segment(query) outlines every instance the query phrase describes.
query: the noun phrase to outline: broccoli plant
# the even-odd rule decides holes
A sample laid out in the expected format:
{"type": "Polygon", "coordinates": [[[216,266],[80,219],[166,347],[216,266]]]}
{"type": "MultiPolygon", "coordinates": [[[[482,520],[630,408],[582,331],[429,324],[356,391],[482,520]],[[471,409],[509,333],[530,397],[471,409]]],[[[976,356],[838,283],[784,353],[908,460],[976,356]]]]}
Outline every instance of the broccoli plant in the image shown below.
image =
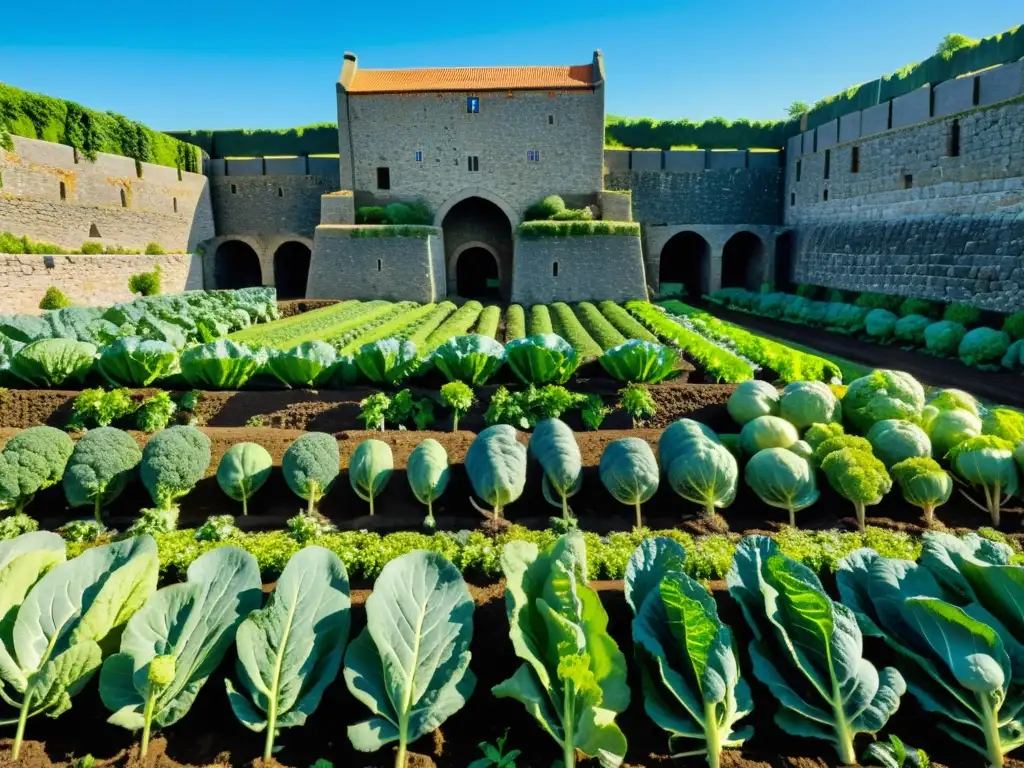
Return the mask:
{"type": "Polygon", "coordinates": [[[57,310],[70,306],[70,300],[61,290],[54,286],[49,286],[39,304],[39,308],[45,310],[57,310]]]}
{"type": "Polygon", "coordinates": [[[34,497],[36,493],[60,482],[74,447],[70,437],[60,430],[47,426],[37,426],[23,430],[9,440],[0,456],[0,511],[12,510],[15,515],[21,513],[34,497]]]}
{"type": "Polygon", "coordinates": [[[862,533],[865,529],[865,507],[879,503],[892,487],[892,481],[883,463],[871,453],[853,448],[844,448],[828,454],[822,462],[821,468],[832,486],[839,494],[851,502],[855,506],[858,528],[862,533]]]}
{"type": "Polygon", "coordinates": [[[414,402],[412,419],[417,429],[422,431],[427,429],[435,422],[434,403],[432,399],[424,397],[419,399],[414,402]]]}
{"type": "Polygon", "coordinates": [[[189,493],[204,475],[211,461],[211,440],[196,428],[187,426],[174,426],[156,433],[146,445],[142,453],[141,478],[159,512],[168,512],[176,508],[175,501],[189,493]]]}
{"type": "Polygon", "coordinates": [[[134,439],[124,431],[110,427],[102,427],[86,433],[77,443],[66,467],[61,483],[71,507],[92,506],[95,520],[102,526],[101,509],[118,497],[127,485],[141,460],[142,453],[134,439]]]}
{"type": "Polygon", "coordinates": [[[378,392],[360,401],[361,410],[358,417],[364,424],[365,428],[383,431],[385,427],[385,419],[392,402],[391,398],[383,392],[378,392]]]}
{"type": "Polygon", "coordinates": [[[475,397],[472,388],[468,385],[460,381],[453,381],[442,386],[440,390],[441,401],[453,412],[453,431],[458,431],[458,420],[466,414],[475,401],[475,397]]]}
{"type": "Polygon", "coordinates": [[[645,418],[651,417],[656,413],[657,408],[652,396],[646,387],[640,384],[631,384],[620,390],[620,406],[631,416],[634,428],[645,418]]]}
{"type": "Polygon", "coordinates": [[[299,497],[307,501],[306,514],[311,515],[316,512],[316,505],[327,493],[339,474],[340,458],[337,440],[330,434],[315,432],[310,432],[296,439],[286,450],[282,460],[282,470],[289,488],[299,497]]]}

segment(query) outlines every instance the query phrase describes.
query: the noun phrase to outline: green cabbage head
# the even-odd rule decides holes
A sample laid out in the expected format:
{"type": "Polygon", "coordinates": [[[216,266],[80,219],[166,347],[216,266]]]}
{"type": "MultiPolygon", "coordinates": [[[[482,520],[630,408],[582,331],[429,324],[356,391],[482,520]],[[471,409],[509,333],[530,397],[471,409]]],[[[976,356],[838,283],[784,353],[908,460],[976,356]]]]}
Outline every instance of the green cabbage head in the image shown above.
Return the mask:
{"type": "Polygon", "coordinates": [[[1019,472],[1014,456],[1015,444],[990,434],[968,439],[953,448],[949,455],[954,472],[962,479],[984,495],[984,507],[991,515],[993,527],[999,527],[1001,507],[1019,490],[1019,472]]]}
{"type": "Polygon", "coordinates": [[[932,452],[932,444],[927,433],[917,425],[903,420],[891,419],[878,422],[872,426],[867,435],[875,456],[888,468],[906,459],[930,457],[932,452]]]}
{"type": "Polygon", "coordinates": [[[746,455],[753,455],[762,450],[775,447],[788,448],[800,439],[796,427],[788,421],[780,417],[774,416],[761,416],[745,424],[741,432],[741,447],[746,455]]]}
{"type": "Polygon", "coordinates": [[[653,497],[659,486],[660,475],[658,465],[653,452],[646,441],[638,438],[626,438],[610,442],[603,451],[599,468],[599,472],[602,483],[608,491],[617,501],[634,507],[636,514],[636,525],[638,529],[642,527],[641,505],[653,497]]]}
{"type": "Polygon", "coordinates": [[[904,499],[910,504],[922,509],[927,522],[931,523],[934,519],[934,510],[949,501],[953,488],[953,479],[933,458],[908,458],[896,464],[890,470],[893,477],[899,486],[904,499]]]}
{"type": "Polygon", "coordinates": [[[923,346],[925,343],[925,331],[933,322],[930,318],[920,315],[913,314],[901,318],[897,321],[894,330],[894,334],[896,341],[915,346],[923,346]]]}
{"type": "Polygon", "coordinates": [[[959,323],[945,320],[930,324],[925,330],[925,345],[928,352],[941,357],[951,357],[957,354],[959,346],[967,331],[965,327],[959,323]]]}
{"type": "Polygon", "coordinates": [[[980,416],[980,407],[976,397],[962,390],[956,389],[943,389],[935,392],[928,398],[927,405],[941,411],[963,410],[968,411],[976,416],[980,416]]]}
{"type": "Polygon", "coordinates": [[[817,381],[802,381],[792,383],[786,386],[781,395],[779,406],[779,415],[801,431],[815,424],[841,421],[841,404],[828,385],[817,381]]]}
{"type": "Polygon", "coordinates": [[[842,402],[844,416],[857,432],[866,433],[874,423],[888,419],[918,420],[925,405],[925,393],[921,384],[908,373],[888,370],[876,370],[870,374],[855,380],[848,388],[842,402]]]}
{"type": "Polygon", "coordinates": [[[713,515],[716,509],[728,507],[737,496],[739,471],[736,459],[729,450],[719,443],[708,440],[695,441],[690,450],[676,458],[668,469],[667,477],[671,486],[676,493],[685,499],[701,506],[707,515],[713,515]]]}
{"type": "Polygon", "coordinates": [[[758,417],[768,415],[778,415],[780,406],[780,395],[774,386],[768,382],[759,380],[747,380],[739,384],[728,400],[727,409],[733,420],[742,425],[758,417]]]}
{"type": "Polygon", "coordinates": [[[979,327],[968,332],[962,339],[958,349],[958,355],[963,363],[986,370],[998,370],[1011,342],[1010,337],[1005,332],[987,327],[979,327]]]}
{"type": "Polygon", "coordinates": [[[963,441],[982,434],[982,421],[975,414],[965,410],[949,410],[933,414],[924,426],[932,442],[932,454],[935,458],[942,459],[954,448],[963,441]]]}
{"type": "Polygon", "coordinates": [[[889,341],[893,336],[899,319],[897,315],[887,310],[878,308],[871,311],[867,316],[865,322],[865,330],[868,336],[880,341],[889,341]]]}
{"type": "Polygon", "coordinates": [[[763,502],[771,506],[787,510],[789,514],[789,524],[795,527],[795,513],[816,503],[820,496],[817,486],[815,472],[810,462],[787,449],[781,448],[769,448],[754,455],[746,465],[744,477],[747,484],[763,502]]]}

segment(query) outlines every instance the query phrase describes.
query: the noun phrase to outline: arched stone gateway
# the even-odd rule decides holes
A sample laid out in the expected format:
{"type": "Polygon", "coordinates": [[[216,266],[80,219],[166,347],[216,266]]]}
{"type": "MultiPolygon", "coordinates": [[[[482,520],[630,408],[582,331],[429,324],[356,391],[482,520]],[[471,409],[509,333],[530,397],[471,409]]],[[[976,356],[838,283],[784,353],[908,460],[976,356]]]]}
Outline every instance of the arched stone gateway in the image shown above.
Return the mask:
{"type": "Polygon", "coordinates": [[[775,262],[774,281],[776,290],[787,292],[791,292],[794,287],[794,269],[793,256],[795,252],[795,239],[793,231],[787,231],[777,237],[775,243],[775,262]]]}
{"type": "Polygon", "coordinates": [[[763,241],[755,234],[746,230],[735,233],[724,245],[722,260],[722,287],[739,287],[757,291],[767,276],[765,272],[765,249],[763,241]]]}
{"type": "Polygon", "coordinates": [[[219,245],[215,253],[214,262],[214,279],[217,288],[226,289],[234,289],[259,286],[263,284],[261,267],[259,258],[255,250],[247,243],[237,240],[228,240],[219,245]]]}
{"type": "Polygon", "coordinates": [[[659,296],[698,296],[708,291],[711,271],[711,247],[705,238],[693,231],[684,231],[673,236],[662,248],[659,264],[659,296]]]}
{"type": "Polygon", "coordinates": [[[289,241],[280,245],[274,255],[273,260],[274,279],[279,299],[292,299],[305,298],[309,271],[311,251],[309,247],[303,243],[295,241],[289,241]]]}
{"type": "Polygon", "coordinates": [[[476,298],[506,298],[510,295],[513,251],[512,229],[513,223],[504,207],[493,201],[479,196],[470,196],[452,205],[446,204],[439,213],[444,239],[448,294],[476,298]],[[463,289],[475,291],[472,296],[463,293],[463,289]]]}

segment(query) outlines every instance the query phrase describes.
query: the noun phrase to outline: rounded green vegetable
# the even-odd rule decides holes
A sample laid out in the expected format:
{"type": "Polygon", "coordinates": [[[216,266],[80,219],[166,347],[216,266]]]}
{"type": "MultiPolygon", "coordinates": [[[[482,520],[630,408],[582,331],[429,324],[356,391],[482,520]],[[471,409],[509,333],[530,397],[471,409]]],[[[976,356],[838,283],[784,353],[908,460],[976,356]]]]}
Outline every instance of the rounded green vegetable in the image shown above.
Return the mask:
{"type": "Polygon", "coordinates": [[[647,442],[638,438],[624,438],[610,443],[605,447],[600,461],[599,472],[602,483],[612,496],[621,503],[634,506],[636,514],[636,526],[639,530],[642,526],[641,505],[653,497],[659,486],[659,468],[652,449],[647,442]]]}
{"type": "Polygon", "coordinates": [[[958,348],[958,355],[965,364],[978,367],[984,370],[998,370],[1011,342],[1010,338],[1005,332],[987,327],[979,327],[968,332],[962,339],[958,348]]]}
{"type": "Polygon", "coordinates": [[[571,521],[567,500],[578,492],[582,485],[582,457],[572,429],[559,419],[553,418],[539,421],[529,442],[529,452],[540,464],[544,472],[543,485],[544,494],[549,503],[562,509],[563,518],[568,525],[571,521]]]}
{"type": "Polygon", "coordinates": [[[843,415],[858,433],[866,433],[874,423],[888,419],[904,419],[916,422],[925,406],[925,394],[922,385],[907,373],[888,370],[878,370],[851,383],[842,401],[843,415]]]}
{"type": "Polygon", "coordinates": [[[834,437],[836,437],[846,434],[842,424],[833,421],[832,423],[816,424],[811,425],[804,434],[803,438],[809,445],[812,449],[816,449],[820,444],[834,437]]]}
{"type": "Polygon", "coordinates": [[[916,425],[902,420],[890,419],[878,422],[868,431],[867,438],[872,447],[873,453],[888,468],[906,459],[928,457],[932,456],[932,443],[925,431],[916,425]]]}
{"type": "Polygon", "coordinates": [[[793,424],[783,418],[775,416],[761,416],[745,424],[741,432],[741,446],[745,454],[753,455],[762,450],[775,447],[787,448],[799,440],[799,434],[793,424]]]}
{"type": "Polygon", "coordinates": [[[20,431],[7,442],[3,450],[6,467],[2,484],[6,488],[4,495],[10,497],[16,487],[16,495],[4,503],[16,513],[21,513],[38,491],[48,488],[60,482],[74,447],[72,440],[65,432],[50,426],[35,426],[20,431]]]}
{"type": "Polygon", "coordinates": [[[743,425],[761,416],[772,415],[778,415],[780,406],[780,395],[774,386],[768,382],[759,380],[750,380],[739,383],[727,402],[727,409],[730,415],[738,424],[743,425]]]}
{"type": "Polygon", "coordinates": [[[1024,413],[1017,410],[1005,407],[998,407],[990,410],[984,416],[982,424],[982,434],[996,436],[1009,441],[1015,445],[1024,440],[1024,413]]]}
{"type": "Polygon", "coordinates": [[[925,331],[933,323],[932,319],[922,315],[912,314],[900,318],[896,323],[894,330],[895,341],[915,346],[923,346],[925,342],[925,331]]]}
{"type": "Polygon", "coordinates": [[[370,515],[374,515],[374,500],[386,487],[393,473],[394,465],[391,447],[381,440],[371,439],[360,443],[353,454],[349,466],[349,477],[352,488],[360,498],[369,503],[370,515]]]}
{"type": "Polygon", "coordinates": [[[813,459],[814,451],[810,444],[804,440],[799,440],[785,449],[790,451],[804,459],[809,461],[813,459]]]}
{"type": "Polygon", "coordinates": [[[409,457],[407,468],[407,476],[412,492],[419,502],[426,505],[428,510],[424,525],[429,528],[434,528],[436,524],[433,515],[433,504],[444,492],[450,480],[449,458],[443,446],[436,440],[428,438],[418,444],[409,457]]]}
{"type": "Polygon", "coordinates": [[[924,334],[926,348],[929,353],[941,357],[951,357],[956,355],[960,344],[967,332],[966,328],[958,322],[944,320],[932,324],[927,327],[924,334]]]}
{"type": "Polygon", "coordinates": [[[990,513],[993,527],[999,527],[1001,507],[1019,490],[1019,472],[1014,456],[1015,444],[998,437],[988,434],[968,439],[953,448],[949,456],[954,472],[970,485],[983,491],[985,499],[984,505],[973,502],[980,508],[990,513]]]}
{"type": "Polygon", "coordinates": [[[943,389],[935,392],[927,399],[927,406],[933,407],[940,412],[944,411],[959,410],[968,411],[976,416],[980,416],[981,412],[979,403],[974,396],[962,390],[956,389],[943,389]]]}
{"type": "Polygon", "coordinates": [[[151,437],[143,450],[140,472],[142,480],[158,510],[166,512],[174,508],[176,500],[190,492],[203,477],[211,461],[211,445],[209,437],[192,426],[174,426],[156,433],[151,437]]]}
{"type": "Polygon", "coordinates": [[[822,442],[815,448],[814,452],[813,463],[820,467],[825,458],[832,453],[847,448],[858,450],[871,454],[873,453],[873,448],[870,442],[865,438],[859,436],[843,434],[829,439],[822,442]]]}
{"type": "Polygon", "coordinates": [[[714,430],[699,422],[684,418],[672,423],[664,430],[659,438],[658,449],[658,454],[663,472],[667,472],[673,460],[688,450],[691,443],[703,440],[720,441],[714,430]]]}
{"type": "Polygon", "coordinates": [[[933,458],[908,458],[896,464],[890,470],[893,477],[899,486],[904,499],[909,503],[922,509],[927,523],[933,522],[935,509],[950,500],[953,488],[953,479],[933,458]]]}
{"type": "Polygon", "coordinates": [[[141,461],[142,453],[134,439],[127,432],[111,427],[103,427],[86,432],[76,444],[66,467],[62,480],[64,492],[70,506],[75,507],[92,505],[96,521],[102,525],[101,509],[117,498],[125,488],[141,461]]]}
{"type": "Polygon", "coordinates": [[[815,424],[821,423],[840,422],[842,417],[841,407],[839,401],[828,385],[817,381],[804,381],[788,384],[783,391],[779,403],[779,416],[793,424],[799,430],[804,430],[815,424]]]}
{"type": "Polygon", "coordinates": [[[487,516],[498,519],[503,517],[504,507],[521,497],[526,481],[527,447],[517,440],[518,432],[509,425],[499,424],[488,428],[479,433],[468,450],[465,461],[465,466],[475,493],[493,507],[491,511],[480,510],[487,516]]]}
{"type": "Polygon", "coordinates": [[[889,341],[894,335],[897,323],[899,320],[898,316],[892,312],[884,309],[879,308],[871,310],[865,319],[865,333],[874,339],[885,342],[889,341]]]}
{"type": "Polygon", "coordinates": [[[813,467],[806,459],[785,448],[769,448],[756,453],[746,465],[744,476],[747,485],[757,494],[760,499],[771,506],[787,510],[789,514],[789,524],[795,528],[795,513],[816,503],[820,496],[813,467]]]}
{"type": "Polygon", "coordinates": [[[292,443],[285,452],[282,461],[282,470],[286,481],[291,491],[301,498],[307,500],[307,514],[311,514],[315,511],[317,503],[324,497],[339,474],[340,456],[337,442],[331,434],[312,432],[301,436],[292,443]]]}
{"type": "Polygon", "coordinates": [[[219,485],[226,495],[235,500],[243,503],[243,515],[247,515],[248,500],[263,487],[271,473],[273,465],[272,457],[263,446],[250,442],[234,444],[222,457],[219,463],[216,476],[219,485]]]}
{"type": "Polygon", "coordinates": [[[892,481],[883,463],[870,453],[852,448],[844,448],[827,455],[820,466],[833,488],[842,496],[854,504],[859,530],[863,532],[865,528],[865,507],[879,503],[892,487],[892,481]]]}
{"type": "Polygon", "coordinates": [[[982,434],[982,420],[969,411],[962,410],[941,411],[925,422],[924,426],[932,442],[932,454],[934,458],[944,459],[951,450],[964,441],[982,434]]]}
{"type": "Polygon", "coordinates": [[[736,458],[722,445],[706,439],[694,443],[691,449],[674,459],[666,474],[671,486],[676,493],[685,499],[701,506],[707,515],[715,514],[715,509],[728,507],[735,499],[737,493],[739,472],[736,458]]]}

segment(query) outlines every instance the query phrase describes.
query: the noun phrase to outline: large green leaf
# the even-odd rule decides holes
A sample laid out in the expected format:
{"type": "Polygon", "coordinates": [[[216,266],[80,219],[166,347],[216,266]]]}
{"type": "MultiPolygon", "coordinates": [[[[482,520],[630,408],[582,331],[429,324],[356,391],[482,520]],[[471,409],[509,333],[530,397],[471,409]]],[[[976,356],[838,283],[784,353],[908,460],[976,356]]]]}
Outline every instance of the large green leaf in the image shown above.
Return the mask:
{"type": "Polygon", "coordinates": [[[273,375],[284,384],[291,387],[318,387],[327,383],[334,374],[338,356],[335,347],[325,341],[314,340],[302,343],[287,350],[268,350],[266,366],[273,375]]]}
{"type": "Polygon", "coordinates": [[[461,381],[472,386],[483,385],[505,362],[505,350],[501,343],[490,337],[479,334],[452,337],[439,345],[430,358],[434,366],[450,381],[461,381]]]}
{"type": "Polygon", "coordinates": [[[624,590],[625,598],[636,616],[650,592],[658,590],[662,580],[669,571],[683,572],[686,555],[685,549],[678,541],[665,537],[650,537],[644,539],[631,556],[626,566],[624,590]]]}
{"type": "Polygon", "coordinates": [[[443,446],[435,440],[428,438],[419,443],[410,455],[407,465],[407,476],[411,490],[418,501],[428,506],[428,515],[425,524],[429,527],[434,527],[433,504],[445,491],[450,479],[450,469],[447,453],[443,446]]]}
{"type": "Polygon", "coordinates": [[[370,515],[374,514],[374,500],[386,487],[393,473],[394,464],[392,451],[390,445],[381,440],[369,439],[360,443],[354,452],[349,464],[349,477],[351,486],[358,496],[370,504],[370,515]]]}
{"type": "Polygon", "coordinates": [[[514,374],[525,384],[564,384],[579,366],[581,359],[576,349],[561,337],[554,334],[537,334],[510,341],[505,347],[506,359],[514,374]]]}
{"type": "Polygon", "coordinates": [[[606,350],[598,359],[602,367],[614,378],[620,381],[652,384],[680,376],[682,371],[676,369],[680,361],[679,354],[674,350],[661,344],[639,339],[630,339],[624,343],[606,350]]]}
{"type": "Polygon", "coordinates": [[[244,442],[234,444],[222,457],[219,463],[216,476],[219,485],[226,495],[235,500],[243,502],[243,512],[247,514],[249,500],[268,480],[273,468],[273,459],[264,447],[256,443],[244,442]]]}
{"type": "Polygon", "coordinates": [[[10,370],[12,374],[35,387],[55,387],[67,384],[80,383],[91,369],[95,360],[97,349],[93,344],[64,338],[45,338],[28,344],[17,351],[12,357],[10,363],[10,370]]]}
{"type": "Polygon", "coordinates": [[[363,345],[355,353],[354,358],[359,370],[369,381],[379,384],[395,385],[414,371],[420,364],[417,354],[417,345],[410,341],[391,338],[371,342],[363,345]]]}
{"type": "Polygon", "coordinates": [[[518,440],[516,430],[508,425],[495,425],[484,430],[475,438],[466,455],[465,466],[475,493],[491,505],[499,517],[503,508],[520,497],[525,487],[527,450],[518,440]]]}
{"type": "Polygon", "coordinates": [[[220,339],[214,342],[193,347],[182,352],[180,359],[181,372],[190,386],[202,389],[236,390],[242,388],[259,370],[265,362],[265,354],[251,349],[247,345],[227,339],[220,339]]]}
{"type": "Polygon", "coordinates": [[[252,612],[239,626],[236,635],[237,661],[236,670],[240,685],[237,692],[230,679],[225,680],[232,709],[239,720],[253,731],[269,730],[264,758],[270,758],[276,729],[302,725],[319,705],[324,691],[337,677],[349,633],[349,583],[343,563],[334,553],[321,547],[310,546],[293,555],[281,575],[265,608],[252,612]]]}
{"type": "Polygon", "coordinates": [[[219,664],[233,641],[237,627],[248,614],[259,607],[262,595],[259,569],[252,555],[236,547],[220,547],[197,558],[188,569],[186,582],[165,587],[152,596],[141,610],[130,619],[121,639],[120,652],[105,660],[100,679],[100,693],[105,705],[113,712],[109,722],[134,730],[143,727],[147,700],[152,697],[152,721],[162,728],[173,724],[187,713],[200,689],[219,664]]]}
{"type": "Polygon", "coordinates": [[[604,486],[615,499],[621,503],[637,506],[649,500],[657,491],[660,479],[659,468],[653,452],[647,442],[638,438],[624,438],[609,443],[603,451],[599,468],[599,475],[604,486]]]}
{"type": "Polygon", "coordinates": [[[572,497],[582,486],[582,457],[572,429],[559,419],[544,419],[537,424],[529,443],[529,452],[539,463],[543,469],[546,485],[552,498],[548,501],[555,506],[564,508],[567,498],[572,497]]]}
{"type": "Polygon", "coordinates": [[[372,718],[347,729],[352,745],[360,751],[375,751],[391,741],[400,741],[400,748],[433,730],[463,706],[475,687],[475,677],[469,669],[473,624],[473,601],[458,569],[439,554],[416,549],[389,562],[382,571],[366,604],[367,627],[351,644],[345,658],[344,678],[351,693],[371,710],[372,718]]]}
{"type": "Polygon", "coordinates": [[[175,347],[165,341],[128,336],[114,340],[110,345],[100,348],[96,366],[99,372],[114,386],[145,387],[160,379],[178,372],[178,353],[175,347]]]}

